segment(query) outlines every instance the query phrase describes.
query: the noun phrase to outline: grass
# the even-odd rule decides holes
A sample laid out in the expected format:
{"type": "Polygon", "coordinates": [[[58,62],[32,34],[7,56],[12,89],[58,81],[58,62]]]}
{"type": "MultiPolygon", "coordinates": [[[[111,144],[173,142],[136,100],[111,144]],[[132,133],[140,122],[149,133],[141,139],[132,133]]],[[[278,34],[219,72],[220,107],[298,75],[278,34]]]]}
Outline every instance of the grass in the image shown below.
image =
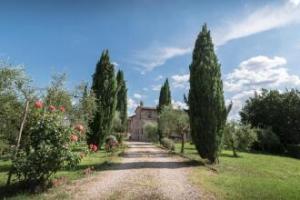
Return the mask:
{"type": "MultiPolygon", "coordinates": [[[[216,171],[204,166],[195,167],[192,172],[190,178],[192,182],[210,192],[214,194],[219,199],[232,199],[236,200],[259,199],[285,200],[300,199],[300,160],[287,157],[261,154],[245,153],[240,152],[238,158],[232,157],[232,151],[223,151],[220,157],[220,164],[213,166],[216,170],[216,171]]],[[[201,161],[193,145],[186,143],[186,146],[184,155],[192,159],[201,161]]],[[[176,144],[176,151],[180,152],[180,144],[176,144]]]]}
{"type": "MultiPolygon", "coordinates": [[[[100,150],[95,153],[89,154],[81,160],[80,164],[74,169],[64,169],[57,172],[52,178],[66,177],[67,182],[81,178],[85,176],[83,172],[86,168],[93,167],[95,171],[103,169],[109,166],[113,162],[118,161],[119,157],[117,155],[125,149],[120,149],[119,151],[114,153],[114,156],[109,156],[104,150],[100,150]]],[[[15,181],[11,184],[11,188],[8,189],[13,192],[8,192],[7,188],[5,188],[6,181],[7,179],[7,175],[11,165],[10,161],[0,160],[0,199],[5,199],[5,197],[9,197],[8,199],[44,199],[42,194],[31,194],[27,191],[22,190],[15,181]]],[[[65,199],[66,193],[60,191],[56,194],[54,199],[65,199]]]]}

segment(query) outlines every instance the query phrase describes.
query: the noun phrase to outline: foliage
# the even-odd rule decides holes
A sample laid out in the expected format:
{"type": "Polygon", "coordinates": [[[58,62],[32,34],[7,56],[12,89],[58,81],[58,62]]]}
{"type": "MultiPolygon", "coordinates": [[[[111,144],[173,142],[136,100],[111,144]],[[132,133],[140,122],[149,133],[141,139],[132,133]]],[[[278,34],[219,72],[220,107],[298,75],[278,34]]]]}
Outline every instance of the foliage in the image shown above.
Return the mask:
{"type": "Polygon", "coordinates": [[[157,123],[153,122],[149,122],[147,123],[143,126],[144,132],[145,133],[147,138],[152,142],[158,142],[159,140],[157,132],[158,132],[158,127],[157,123]]]}
{"type": "Polygon", "coordinates": [[[110,135],[106,137],[105,142],[105,151],[107,152],[111,152],[111,153],[117,150],[118,144],[118,142],[115,136],[114,135],[110,135]]]}
{"type": "Polygon", "coordinates": [[[122,129],[123,130],[119,132],[123,132],[126,131],[127,127],[127,92],[126,83],[124,79],[124,75],[123,71],[119,70],[117,73],[117,78],[116,76],[118,88],[117,101],[116,109],[119,113],[120,119],[121,119],[122,129]]]}
{"type": "Polygon", "coordinates": [[[224,101],[223,86],[221,78],[221,72],[217,57],[214,51],[214,48],[210,32],[205,24],[202,28],[202,30],[198,36],[193,53],[193,59],[190,68],[190,88],[188,100],[190,120],[191,132],[192,138],[201,157],[210,160],[213,164],[217,159],[222,137],[223,129],[225,125],[228,112],[226,109],[224,101]]]}
{"type": "Polygon", "coordinates": [[[102,53],[101,57],[96,66],[96,70],[93,76],[92,91],[94,92],[96,99],[96,107],[97,105],[96,111],[90,125],[91,132],[87,135],[89,144],[93,143],[100,147],[104,141],[104,138],[111,133],[112,126],[112,122],[114,117],[116,106],[117,85],[115,77],[114,65],[110,63],[109,54],[107,49],[102,53]]]}
{"type": "Polygon", "coordinates": [[[250,123],[253,127],[266,128],[271,128],[274,133],[279,137],[281,143],[285,147],[289,144],[300,144],[300,120],[299,122],[300,114],[300,92],[296,90],[292,90],[281,93],[276,90],[269,90],[263,89],[260,94],[255,93],[254,97],[249,98],[246,102],[240,113],[242,123],[250,123]]]}
{"type": "Polygon", "coordinates": [[[257,150],[265,152],[274,153],[279,153],[283,151],[283,148],[281,143],[277,135],[273,132],[271,128],[261,129],[258,128],[257,131],[257,141],[254,146],[254,149],[257,150]]]}
{"type": "Polygon", "coordinates": [[[64,74],[56,74],[52,76],[52,81],[50,86],[47,90],[46,98],[45,99],[45,103],[48,105],[52,105],[58,108],[62,106],[65,110],[67,114],[70,114],[72,111],[72,99],[71,94],[63,87],[65,87],[65,83],[67,78],[66,74],[62,73],[64,74]]]}
{"type": "Polygon", "coordinates": [[[235,156],[237,156],[237,150],[242,151],[249,151],[253,145],[257,140],[257,129],[251,128],[251,126],[249,125],[241,125],[234,122],[229,122],[231,123],[227,123],[224,129],[223,146],[224,144],[225,148],[232,149],[234,157],[235,156]]]}
{"type": "Polygon", "coordinates": [[[162,138],[161,142],[162,146],[163,146],[168,149],[172,151],[176,150],[175,149],[175,145],[173,141],[174,140],[172,140],[168,138],[164,138],[166,137],[162,138]]]}
{"type": "Polygon", "coordinates": [[[296,145],[290,144],[288,145],[287,146],[287,151],[290,156],[300,159],[300,144],[296,145]]]}
{"type": "Polygon", "coordinates": [[[16,137],[19,131],[19,127],[21,123],[21,118],[23,114],[24,106],[26,98],[30,95],[29,83],[30,82],[23,70],[23,69],[17,66],[13,66],[5,62],[0,62],[0,131],[0,155],[3,153],[8,153],[10,150],[9,146],[15,144],[16,137]]]}
{"type": "MultiPolygon", "coordinates": [[[[171,104],[171,93],[169,85],[168,79],[166,79],[160,90],[159,101],[157,108],[158,113],[160,114],[161,110],[166,106],[170,106],[171,104]]],[[[158,128],[159,141],[161,142],[162,137],[163,139],[163,134],[161,129],[159,128],[161,127],[159,124],[158,128]]],[[[157,122],[159,123],[159,121],[157,122]]]]}
{"type": "Polygon", "coordinates": [[[43,108],[34,110],[29,133],[29,141],[23,148],[19,150],[16,159],[13,160],[13,168],[19,180],[23,180],[33,187],[40,185],[45,185],[52,174],[55,173],[66,164],[71,167],[73,167],[80,162],[80,156],[72,151],[74,141],[76,143],[72,138],[75,134],[79,136],[79,133],[73,133],[76,131],[69,128],[69,126],[64,123],[64,113],[58,110],[54,111],[43,111],[43,108]]]}
{"type": "Polygon", "coordinates": [[[160,129],[162,132],[163,136],[165,136],[169,137],[171,133],[175,133],[179,135],[181,139],[182,145],[182,152],[183,154],[186,134],[189,132],[189,119],[188,115],[185,111],[181,110],[176,110],[174,109],[170,106],[165,106],[162,110],[159,119],[160,129]]]}

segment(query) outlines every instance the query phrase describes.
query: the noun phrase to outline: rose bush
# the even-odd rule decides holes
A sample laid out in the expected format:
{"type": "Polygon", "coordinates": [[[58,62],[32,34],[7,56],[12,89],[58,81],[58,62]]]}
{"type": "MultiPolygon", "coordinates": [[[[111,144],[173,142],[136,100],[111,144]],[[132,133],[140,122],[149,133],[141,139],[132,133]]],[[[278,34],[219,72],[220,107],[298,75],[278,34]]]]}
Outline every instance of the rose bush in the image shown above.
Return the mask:
{"type": "Polygon", "coordinates": [[[115,136],[114,135],[110,135],[106,137],[105,144],[105,151],[108,152],[113,152],[117,149],[118,145],[118,142],[115,136]]]}
{"type": "Polygon", "coordinates": [[[74,142],[78,141],[78,136],[73,134],[73,130],[64,122],[65,118],[63,112],[57,111],[55,107],[49,106],[49,111],[41,109],[44,105],[40,102],[36,102],[34,106],[30,127],[28,134],[28,143],[19,150],[16,158],[12,161],[14,172],[17,176],[19,180],[24,181],[29,185],[33,187],[38,186],[45,186],[48,181],[50,176],[66,165],[66,166],[73,167],[79,163],[81,158],[79,153],[74,153],[72,150],[75,146],[74,142]]]}

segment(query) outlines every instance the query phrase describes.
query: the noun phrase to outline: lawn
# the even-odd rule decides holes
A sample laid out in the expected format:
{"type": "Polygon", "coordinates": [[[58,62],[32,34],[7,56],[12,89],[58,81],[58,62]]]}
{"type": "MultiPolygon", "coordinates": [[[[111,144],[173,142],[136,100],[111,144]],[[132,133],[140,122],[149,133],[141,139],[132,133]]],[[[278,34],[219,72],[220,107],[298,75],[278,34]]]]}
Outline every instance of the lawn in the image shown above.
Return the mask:
{"type": "MultiPolygon", "coordinates": [[[[270,199],[274,200],[278,199],[285,200],[300,199],[300,160],[286,157],[261,154],[247,153],[239,153],[239,158],[234,158],[231,151],[223,151],[220,157],[220,163],[212,167],[216,169],[216,171],[210,169],[209,167],[201,166],[194,168],[190,177],[192,182],[210,192],[214,193],[217,199],[239,199],[243,200],[252,199],[270,199]]],[[[201,161],[193,145],[187,143],[186,146],[184,155],[192,159],[201,161]]],[[[180,152],[180,144],[176,144],[176,151],[180,152]]]]}
{"type": "MultiPolygon", "coordinates": [[[[109,163],[113,162],[118,161],[119,157],[117,155],[123,150],[122,148],[117,152],[115,152],[114,156],[110,156],[103,150],[98,151],[95,153],[91,153],[82,159],[79,165],[74,169],[64,169],[57,172],[52,178],[55,179],[61,177],[65,177],[65,183],[66,185],[69,181],[81,178],[85,176],[84,170],[92,166],[95,170],[101,170],[101,169],[109,166],[109,163]]],[[[4,187],[6,183],[7,177],[8,172],[11,164],[10,161],[0,160],[0,199],[3,199],[7,191],[4,187]]],[[[15,186],[13,181],[11,190],[13,191],[13,194],[9,193],[7,194],[13,199],[43,199],[42,194],[38,194],[34,195],[27,193],[29,192],[19,190],[17,186],[15,186]]]]}

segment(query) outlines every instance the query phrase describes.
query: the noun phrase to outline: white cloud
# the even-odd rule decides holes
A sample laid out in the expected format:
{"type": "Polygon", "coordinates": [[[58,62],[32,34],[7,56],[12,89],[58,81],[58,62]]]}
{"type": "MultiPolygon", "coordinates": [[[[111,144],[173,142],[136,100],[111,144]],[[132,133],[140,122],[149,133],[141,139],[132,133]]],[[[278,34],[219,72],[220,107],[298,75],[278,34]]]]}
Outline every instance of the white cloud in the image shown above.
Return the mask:
{"type": "Polygon", "coordinates": [[[152,71],[153,69],[162,65],[166,63],[166,61],[175,57],[185,55],[191,52],[193,50],[190,48],[168,47],[161,47],[159,48],[150,48],[140,52],[136,54],[134,60],[134,64],[141,66],[141,72],[144,73],[148,71],[152,71]]]}
{"type": "Polygon", "coordinates": [[[152,85],[152,90],[155,91],[160,91],[161,87],[161,85],[159,84],[157,85],[152,85]]]}
{"type": "Polygon", "coordinates": [[[132,115],[134,112],[134,108],[135,110],[138,105],[139,105],[138,102],[131,98],[128,98],[128,102],[126,103],[128,103],[128,107],[129,115],[132,115]]]}
{"type": "Polygon", "coordinates": [[[116,62],[112,62],[112,64],[116,67],[118,67],[120,65],[116,62]]]}
{"type": "Polygon", "coordinates": [[[264,56],[256,56],[258,57],[253,57],[245,61],[241,62],[238,68],[235,69],[232,73],[228,74],[225,78],[224,86],[226,91],[231,92],[236,92],[248,90],[255,90],[259,89],[263,87],[272,88],[283,85],[290,85],[295,86],[300,85],[300,80],[298,76],[289,74],[286,66],[287,62],[285,58],[281,57],[276,57],[271,58],[264,56]]]}
{"type": "Polygon", "coordinates": [[[299,6],[300,0],[290,0],[283,3],[284,4],[276,5],[267,5],[252,12],[248,15],[244,17],[239,15],[236,20],[232,19],[228,23],[216,30],[214,36],[216,45],[219,46],[224,44],[231,40],[232,40],[252,35],[258,33],[276,28],[282,27],[289,24],[296,23],[300,23],[300,10],[299,12],[300,4],[299,6]]]}
{"type": "Polygon", "coordinates": [[[187,109],[188,107],[186,103],[179,101],[172,100],[172,107],[175,109],[187,109]]]}
{"type": "Polygon", "coordinates": [[[133,95],[135,97],[133,98],[140,99],[143,97],[141,94],[136,93],[133,95]]]}
{"type": "Polygon", "coordinates": [[[261,88],[272,89],[281,89],[291,87],[295,87],[300,86],[300,80],[299,76],[290,74],[286,66],[287,62],[285,58],[276,56],[272,58],[265,56],[256,56],[242,62],[240,64],[233,72],[226,75],[224,81],[224,91],[230,96],[227,100],[227,103],[231,101],[233,102],[233,106],[232,110],[230,114],[230,118],[238,118],[238,112],[242,107],[246,99],[253,95],[255,92],[260,93],[261,88]]]}
{"type": "Polygon", "coordinates": [[[188,88],[189,74],[184,74],[180,75],[176,74],[177,75],[174,75],[171,77],[172,81],[172,86],[175,88],[188,88]]]}
{"type": "Polygon", "coordinates": [[[141,90],[146,91],[150,90],[146,87],[145,87],[141,90]]]}

